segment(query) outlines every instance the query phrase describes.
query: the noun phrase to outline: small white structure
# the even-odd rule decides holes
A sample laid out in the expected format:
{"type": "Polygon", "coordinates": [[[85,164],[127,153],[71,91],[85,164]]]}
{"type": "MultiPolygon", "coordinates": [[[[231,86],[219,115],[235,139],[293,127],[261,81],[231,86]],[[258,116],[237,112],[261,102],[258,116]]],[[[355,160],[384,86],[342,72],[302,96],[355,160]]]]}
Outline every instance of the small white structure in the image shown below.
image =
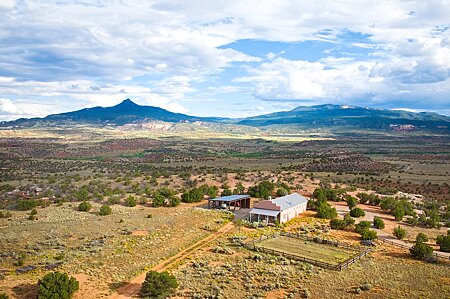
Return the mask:
{"type": "Polygon", "coordinates": [[[250,221],[260,221],[273,222],[277,221],[280,223],[284,223],[296,217],[300,214],[306,211],[308,199],[296,193],[270,200],[264,200],[254,205],[254,208],[250,212],[250,221]]]}

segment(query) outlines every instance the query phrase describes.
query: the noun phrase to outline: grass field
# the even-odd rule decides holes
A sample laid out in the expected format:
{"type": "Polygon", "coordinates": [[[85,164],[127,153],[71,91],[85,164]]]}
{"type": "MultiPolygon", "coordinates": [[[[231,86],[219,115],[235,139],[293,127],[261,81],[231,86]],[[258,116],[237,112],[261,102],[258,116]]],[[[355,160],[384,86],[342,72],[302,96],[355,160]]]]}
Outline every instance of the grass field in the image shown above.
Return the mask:
{"type": "Polygon", "coordinates": [[[338,264],[350,258],[358,252],[355,250],[315,243],[299,239],[282,236],[278,236],[280,237],[266,239],[257,245],[269,249],[291,254],[331,264],[338,264]]]}

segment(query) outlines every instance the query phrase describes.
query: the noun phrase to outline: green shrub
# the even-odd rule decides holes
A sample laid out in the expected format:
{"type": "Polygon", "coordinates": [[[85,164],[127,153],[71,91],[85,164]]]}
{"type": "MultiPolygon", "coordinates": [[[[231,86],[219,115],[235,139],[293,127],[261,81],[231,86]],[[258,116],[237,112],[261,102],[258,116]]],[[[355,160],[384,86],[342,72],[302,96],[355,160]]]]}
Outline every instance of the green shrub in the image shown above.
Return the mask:
{"type": "Polygon", "coordinates": [[[400,240],[405,238],[406,236],[406,231],[402,228],[399,226],[395,228],[394,229],[393,234],[397,239],[401,239],[400,240]]]}
{"type": "Polygon", "coordinates": [[[447,235],[441,235],[437,236],[436,243],[440,246],[440,250],[444,252],[450,252],[450,230],[449,232],[448,230],[447,235]]]}
{"type": "Polygon", "coordinates": [[[38,204],[39,203],[35,200],[19,200],[16,205],[16,209],[19,210],[24,211],[34,209],[38,204]]]}
{"type": "Polygon", "coordinates": [[[418,241],[416,241],[416,244],[412,247],[410,248],[410,252],[414,258],[419,259],[424,259],[428,257],[432,254],[433,250],[433,248],[426,244],[422,242],[418,241]]]}
{"type": "Polygon", "coordinates": [[[327,201],[319,201],[317,204],[316,209],[317,213],[317,217],[327,219],[332,219],[337,217],[337,212],[335,208],[330,205],[327,201]]]}
{"type": "Polygon", "coordinates": [[[255,186],[249,187],[248,191],[251,196],[259,198],[266,199],[270,196],[271,196],[275,188],[275,184],[271,182],[267,181],[263,181],[261,182],[255,186]]]}
{"type": "Polygon", "coordinates": [[[147,272],[145,280],[142,285],[140,292],[142,297],[147,298],[165,298],[171,295],[175,290],[179,286],[175,276],[171,275],[166,271],[161,273],[154,271],[147,272]]]}
{"type": "Polygon", "coordinates": [[[335,219],[331,219],[330,223],[330,227],[333,229],[344,230],[346,226],[346,222],[343,220],[339,220],[341,219],[333,218],[335,219]]]}
{"type": "Polygon", "coordinates": [[[78,209],[79,211],[88,212],[90,209],[91,211],[92,206],[89,202],[85,201],[83,201],[83,202],[79,204],[78,209]]]}
{"type": "Polygon", "coordinates": [[[203,191],[199,188],[193,188],[184,192],[181,196],[181,200],[186,203],[199,202],[203,200],[204,199],[204,195],[203,191]]]}
{"type": "Polygon", "coordinates": [[[38,214],[36,213],[38,213],[36,209],[32,209],[32,212],[31,210],[30,215],[34,216],[38,214]]]}
{"type": "Polygon", "coordinates": [[[9,299],[9,296],[8,295],[4,293],[0,293],[0,299],[9,299]]]}
{"type": "Polygon", "coordinates": [[[358,203],[357,199],[351,196],[349,196],[346,198],[346,202],[349,207],[349,209],[353,209],[358,203]]]}
{"type": "Polygon", "coordinates": [[[361,238],[364,240],[373,240],[378,238],[377,236],[377,232],[373,230],[367,229],[366,227],[361,233],[361,238]]]}
{"type": "Polygon", "coordinates": [[[418,233],[416,237],[416,242],[419,242],[424,243],[428,242],[428,237],[423,233],[418,233]]]}
{"type": "Polygon", "coordinates": [[[73,294],[79,289],[79,285],[78,281],[74,278],[69,276],[65,273],[56,272],[52,272],[45,275],[38,283],[38,299],[67,299],[72,298],[73,294]]]}
{"type": "Polygon", "coordinates": [[[350,216],[354,217],[356,218],[365,216],[365,211],[360,208],[357,207],[351,210],[350,211],[350,216]]]}
{"type": "Polygon", "coordinates": [[[375,216],[373,222],[375,228],[379,229],[383,229],[385,228],[385,224],[383,220],[380,217],[376,216],[375,216]]]}
{"type": "Polygon", "coordinates": [[[130,195],[125,201],[126,205],[129,207],[135,207],[137,205],[137,201],[136,201],[135,197],[130,195]]]}
{"type": "Polygon", "coordinates": [[[371,227],[371,222],[367,221],[362,221],[357,224],[356,223],[355,230],[356,232],[361,234],[363,230],[368,229],[371,227]]]}
{"type": "Polygon", "coordinates": [[[347,228],[349,226],[351,226],[355,224],[355,219],[354,219],[349,215],[351,214],[347,214],[344,216],[344,220],[346,223],[347,228]]]}
{"type": "Polygon", "coordinates": [[[112,210],[110,206],[105,204],[106,205],[104,205],[100,208],[99,215],[104,216],[112,214],[112,210]]]}

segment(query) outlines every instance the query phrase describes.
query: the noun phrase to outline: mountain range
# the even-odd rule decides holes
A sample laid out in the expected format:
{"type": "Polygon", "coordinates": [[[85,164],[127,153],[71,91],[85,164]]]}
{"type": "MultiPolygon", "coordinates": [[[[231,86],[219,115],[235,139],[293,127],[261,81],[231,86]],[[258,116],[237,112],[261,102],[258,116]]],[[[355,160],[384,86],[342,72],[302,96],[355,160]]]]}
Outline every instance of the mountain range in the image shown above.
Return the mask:
{"type": "Polygon", "coordinates": [[[190,123],[194,122],[221,123],[240,125],[262,128],[287,127],[302,129],[318,129],[322,128],[339,129],[395,131],[418,131],[435,132],[450,134],[450,117],[445,116],[434,113],[423,112],[417,113],[399,110],[376,109],[351,106],[333,105],[329,104],[314,106],[301,106],[289,111],[285,111],[245,118],[235,119],[212,117],[197,117],[178,113],[174,113],[158,107],[138,105],[128,98],[119,104],[111,107],[101,107],[87,108],[76,111],[52,115],[42,118],[20,119],[13,121],[0,123],[0,127],[19,128],[27,128],[44,125],[63,125],[67,123],[76,123],[100,126],[123,126],[129,124],[136,124],[157,121],[176,123],[190,123]]]}

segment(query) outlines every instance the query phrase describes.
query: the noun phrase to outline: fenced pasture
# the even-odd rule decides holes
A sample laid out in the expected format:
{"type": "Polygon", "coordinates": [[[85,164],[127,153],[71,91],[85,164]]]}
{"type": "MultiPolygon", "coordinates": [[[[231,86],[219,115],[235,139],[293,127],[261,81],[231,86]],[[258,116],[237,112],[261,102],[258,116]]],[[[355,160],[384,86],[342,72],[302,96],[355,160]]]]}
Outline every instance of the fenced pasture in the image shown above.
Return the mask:
{"type": "Polygon", "coordinates": [[[333,242],[316,242],[311,238],[294,234],[286,233],[281,233],[268,236],[263,236],[247,244],[247,248],[260,252],[283,256],[287,258],[312,264],[323,268],[335,270],[342,270],[368,254],[371,250],[367,248],[356,248],[333,242]]]}

